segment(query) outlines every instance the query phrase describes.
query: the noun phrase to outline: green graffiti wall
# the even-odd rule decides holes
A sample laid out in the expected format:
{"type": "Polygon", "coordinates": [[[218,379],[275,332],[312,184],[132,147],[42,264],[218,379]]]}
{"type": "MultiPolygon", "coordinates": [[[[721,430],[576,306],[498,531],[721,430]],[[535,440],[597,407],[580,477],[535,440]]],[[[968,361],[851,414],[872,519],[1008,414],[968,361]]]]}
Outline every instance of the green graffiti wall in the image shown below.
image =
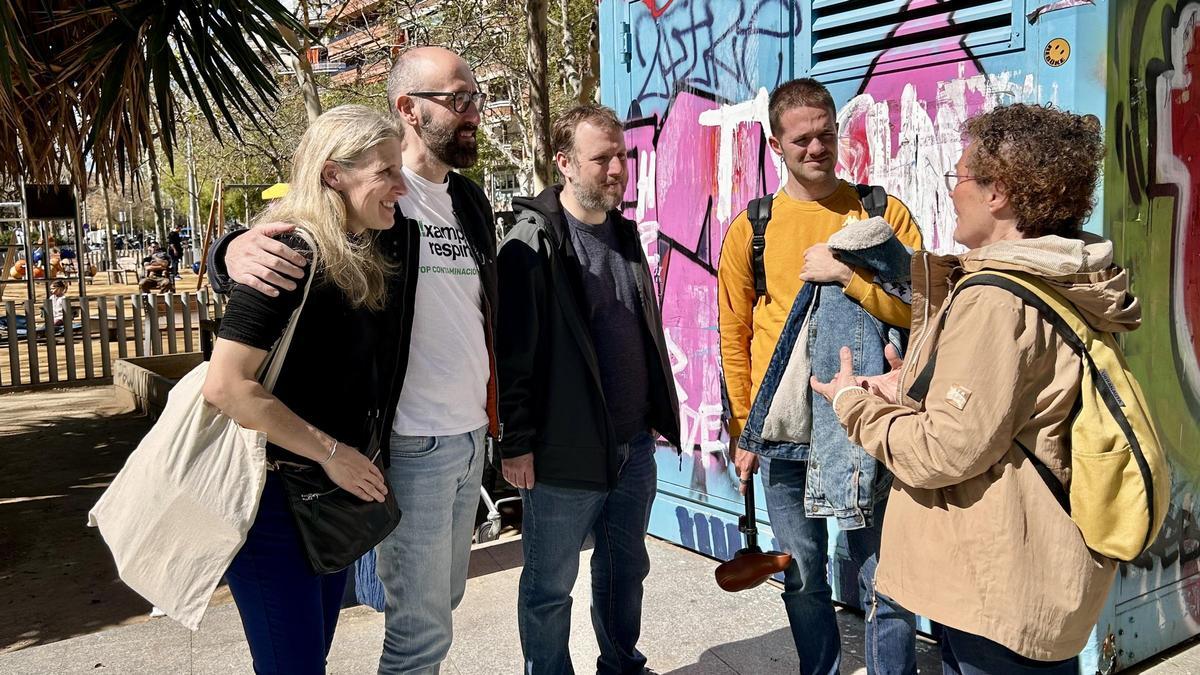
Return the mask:
{"type": "Polygon", "coordinates": [[[1176,467],[1177,491],[1194,493],[1200,485],[1200,259],[1200,31],[1200,0],[1136,0],[1111,3],[1113,58],[1108,59],[1109,105],[1109,153],[1105,182],[1105,222],[1119,261],[1133,272],[1134,290],[1144,305],[1144,326],[1129,337],[1126,346],[1130,364],[1140,377],[1176,467]]]}

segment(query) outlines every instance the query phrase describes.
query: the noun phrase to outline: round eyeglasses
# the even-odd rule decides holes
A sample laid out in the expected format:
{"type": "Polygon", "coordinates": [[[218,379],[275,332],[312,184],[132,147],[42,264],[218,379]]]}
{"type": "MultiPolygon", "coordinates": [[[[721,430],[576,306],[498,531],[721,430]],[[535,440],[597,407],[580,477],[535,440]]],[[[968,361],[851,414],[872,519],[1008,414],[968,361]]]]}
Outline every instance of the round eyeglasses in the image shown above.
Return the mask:
{"type": "Polygon", "coordinates": [[[481,91],[469,92],[464,91],[456,92],[420,91],[416,92],[409,92],[408,96],[414,96],[428,99],[442,97],[450,97],[451,108],[457,113],[465,113],[470,104],[474,103],[477,109],[480,111],[485,104],[487,99],[487,94],[481,91]]]}
{"type": "Polygon", "coordinates": [[[952,192],[959,183],[966,182],[971,180],[982,181],[986,181],[990,179],[980,176],[976,176],[961,174],[957,174],[952,172],[948,172],[943,175],[947,190],[952,192]]]}

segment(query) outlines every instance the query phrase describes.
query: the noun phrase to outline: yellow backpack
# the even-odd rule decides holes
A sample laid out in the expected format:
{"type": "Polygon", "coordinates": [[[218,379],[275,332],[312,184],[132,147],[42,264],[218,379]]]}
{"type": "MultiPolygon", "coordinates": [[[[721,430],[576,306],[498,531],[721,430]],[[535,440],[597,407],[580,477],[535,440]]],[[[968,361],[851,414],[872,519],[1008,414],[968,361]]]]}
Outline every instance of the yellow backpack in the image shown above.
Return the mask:
{"type": "MultiPolygon", "coordinates": [[[[1152,545],[1163,523],[1169,506],[1171,482],[1167,460],[1141,389],[1128,366],[1114,334],[1093,329],[1073,305],[1041,280],[1025,274],[989,271],[966,274],[955,287],[956,293],[969,286],[987,285],[1005,289],[1036,310],[1081,358],[1083,365],[1080,399],[1071,427],[1071,478],[1069,491],[1027,447],[1020,446],[1080,530],[1087,545],[1095,552],[1120,561],[1132,561],[1152,545]]],[[[924,400],[937,358],[934,353],[907,393],[916,400],[924,400]]]]}

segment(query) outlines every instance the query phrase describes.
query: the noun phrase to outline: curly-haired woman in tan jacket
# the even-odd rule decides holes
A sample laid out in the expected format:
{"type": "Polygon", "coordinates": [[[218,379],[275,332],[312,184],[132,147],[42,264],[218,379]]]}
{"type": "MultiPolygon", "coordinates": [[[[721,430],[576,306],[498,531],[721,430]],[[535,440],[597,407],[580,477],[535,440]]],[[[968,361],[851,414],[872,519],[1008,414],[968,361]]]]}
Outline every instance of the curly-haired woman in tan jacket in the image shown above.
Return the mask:
{"type": "Polygon", "coordinates": [[[971,249],[961,256],[938,256],[918,251],[913,261],[913,340],[904,364],[892,353],[894,372],[874,378],[856,378],[844,349],[842,371],[833,382],[813,384],[829,400],[850,436],[896,475],[877,573],[877,588],[901,605],[942,625],[942,651],[945,673],[1078,673],[1077,658],[1104,606],[1117,563],[1091,551],[1021,446],[1046,465],[1064,486],[1070,483],[1070,423],[1081,386],[1080,359],[1035,310],[1007,291],[993,286],[970,286],[955,294],[954,285],[965,274],[982,270],[1017,272],[1040,279],[1076,307],[1096,330],[1122,332],[1138,327],[1141,309],[1129,290],[1127,273],[1112,263],[1112,244],[1081,231],[1092,208],[1104,150],[1098,120],[1042,106],[1012,104],[980,115],[966,122],[967,145],[954,170],[945,175],[958,218],[955,240],[971,249]],[[908,397],[909,388],[936,348],[937,360],[923,404],[908,397]]]}

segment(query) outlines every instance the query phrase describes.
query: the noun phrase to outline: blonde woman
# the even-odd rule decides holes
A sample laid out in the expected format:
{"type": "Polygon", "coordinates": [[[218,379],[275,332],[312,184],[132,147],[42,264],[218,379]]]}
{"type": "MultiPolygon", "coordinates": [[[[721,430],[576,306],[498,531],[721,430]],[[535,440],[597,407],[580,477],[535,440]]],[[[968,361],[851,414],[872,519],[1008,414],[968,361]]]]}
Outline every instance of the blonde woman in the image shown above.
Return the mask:
{"type": "MultiPolygon", "coordinates": [[[[386,404],[394,347],[398,338],[390,283],[395,268],[380,249],[376,236],[393,225],[395,200],[407,191],[401,172],[401,132],[379,114],[364,106],[345,105],[327,111],[308,128],[295,153],[289,193],[265,213],[259,222],[287,222],[305,229],[315,245],[315,252],[297,235],[284,235],[280,240],[314,262],[304,272],[315,276],[274,390],[269,393],[259,384],[256,373],[302,299],[306,278],[293,290],[281,289],[272,297],[242,284],[233,288],[215,345],[204,389],[204,398],[244,426],[267,433],[269,459],[320,467],[336,485],[364,500],[384,501],[388,489],[384,476],[360,450],[368,444],[380,409],[386,404]]],[[[324,673],[346,581],[346,571],[318,576],[311,571],[278,473],[269,472],[256,520],[226,576],[243,622],[257,673],[324,673]]]]}

